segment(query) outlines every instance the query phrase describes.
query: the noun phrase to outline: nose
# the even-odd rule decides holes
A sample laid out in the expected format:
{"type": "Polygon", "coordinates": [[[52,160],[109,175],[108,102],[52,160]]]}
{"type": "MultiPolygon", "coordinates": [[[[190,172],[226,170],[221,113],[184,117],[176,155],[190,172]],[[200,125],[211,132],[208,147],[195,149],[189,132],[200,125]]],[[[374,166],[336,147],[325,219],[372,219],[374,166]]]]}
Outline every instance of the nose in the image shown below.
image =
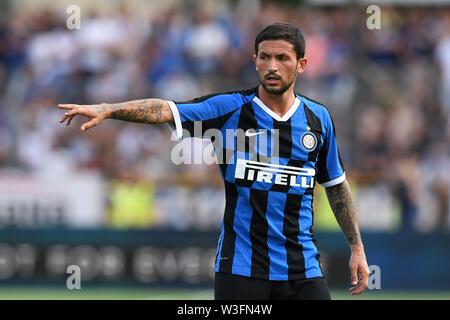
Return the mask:
{"type": "Polygon", "coordinates": [[[272,59],[270,59],[268,66],[268,70],[269,74],[271,72],[276,72],[278,70],[277,66],[276,61],[273,57],[272,59]]]}

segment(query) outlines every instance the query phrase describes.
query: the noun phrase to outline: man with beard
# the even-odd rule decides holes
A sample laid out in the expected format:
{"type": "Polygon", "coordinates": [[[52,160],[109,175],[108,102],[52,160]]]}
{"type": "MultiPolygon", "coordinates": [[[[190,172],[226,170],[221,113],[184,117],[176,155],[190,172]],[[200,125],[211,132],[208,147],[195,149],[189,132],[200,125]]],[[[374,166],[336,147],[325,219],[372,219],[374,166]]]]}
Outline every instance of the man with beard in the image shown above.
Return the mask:
{"type": "Polygon", "coordinates": [[[333,123],[328,111],[322,104],[293,92],[297,75],[304,72],[307,62],[305,56],[305,42],[299,28],[287,23],[275,23],[264,28],[256,37],[254,61],[260,82],[258,87],[248,90],[214,94],[184,102],[165,101],[157,99],[147,99],[115,104],[85,105],[59,105],[68,110],[60,121],[70,123],[75,115],[86,115],[89,120],[80,127],[83,132],[107,118],[146,123],[168,123],[175,126],[173,133],[177,138],[197,136],[211,138],[215,147],[220,171],[224,181],[226,202],[221,234],[218,243],[215,268],[215,299],[330,299],[329,290],[320,265],[318,251],[312,230],[313,218],[312,201],[316,179],[325,188],[329,202],[351,250],[350,266],[351,276],[350,294],[356,295],[364,291],[367,285],[369,272],[350,191],[338,150],[333,123]]]}

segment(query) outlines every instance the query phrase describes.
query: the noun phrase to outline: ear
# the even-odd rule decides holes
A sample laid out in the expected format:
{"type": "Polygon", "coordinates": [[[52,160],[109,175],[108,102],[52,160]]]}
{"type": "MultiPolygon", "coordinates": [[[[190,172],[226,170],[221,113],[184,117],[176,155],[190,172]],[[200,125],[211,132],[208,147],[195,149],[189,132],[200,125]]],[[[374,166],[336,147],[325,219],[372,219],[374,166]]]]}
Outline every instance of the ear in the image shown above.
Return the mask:
{"type": "Polygon", "coordinates": [[[304,72],[307,64],[307,58],[301,58],[298,60],[297,67],[297,73],[300,74],[304,72]]]}
{"type": "Polygon", "coordinates": [[[257,72],[258,70],[258,68],[256,62],[257,62],[257,58],[256,54],[253,55],[253,59],[257,72]]]}

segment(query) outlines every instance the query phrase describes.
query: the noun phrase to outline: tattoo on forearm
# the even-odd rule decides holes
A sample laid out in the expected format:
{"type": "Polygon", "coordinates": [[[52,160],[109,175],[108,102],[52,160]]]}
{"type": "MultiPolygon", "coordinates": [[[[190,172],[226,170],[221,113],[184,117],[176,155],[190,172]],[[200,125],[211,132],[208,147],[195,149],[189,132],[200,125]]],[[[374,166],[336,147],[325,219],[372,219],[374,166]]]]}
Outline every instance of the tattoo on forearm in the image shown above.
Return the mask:
{"type": "Polygon", "coordinates": [[[335,186],[325,188],[329,202],[338,223],[341,228],[344,235],[349,245],[359,245],[362,243],[357,221],[356,214],[354,209],[353,204],[350,188],[347,181],[344,182],[335,186]]]}
{"type": "Polygon", "coordinates": [[[163,100],[155,99],[143,99],[145,100],[140,100],[108,105],[110,112],[111,118],[121,120],[129,121],[133,122],[150,123],[157,123],[161,122],[162,114],[163,107],[165,102],[163,100]]]}

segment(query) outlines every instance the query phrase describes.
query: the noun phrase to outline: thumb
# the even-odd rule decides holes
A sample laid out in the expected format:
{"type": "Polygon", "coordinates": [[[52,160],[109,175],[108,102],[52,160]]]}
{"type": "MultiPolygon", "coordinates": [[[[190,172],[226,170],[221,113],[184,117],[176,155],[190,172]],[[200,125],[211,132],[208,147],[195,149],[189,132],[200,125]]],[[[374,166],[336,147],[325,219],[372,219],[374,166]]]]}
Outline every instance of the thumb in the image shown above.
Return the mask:
{"type": "Polygon", "coordinates": [[[357,268],[356,266],[350,266],[351,276],[351,285],[353,286],[357,285],[358,281],[357,268]]]}

